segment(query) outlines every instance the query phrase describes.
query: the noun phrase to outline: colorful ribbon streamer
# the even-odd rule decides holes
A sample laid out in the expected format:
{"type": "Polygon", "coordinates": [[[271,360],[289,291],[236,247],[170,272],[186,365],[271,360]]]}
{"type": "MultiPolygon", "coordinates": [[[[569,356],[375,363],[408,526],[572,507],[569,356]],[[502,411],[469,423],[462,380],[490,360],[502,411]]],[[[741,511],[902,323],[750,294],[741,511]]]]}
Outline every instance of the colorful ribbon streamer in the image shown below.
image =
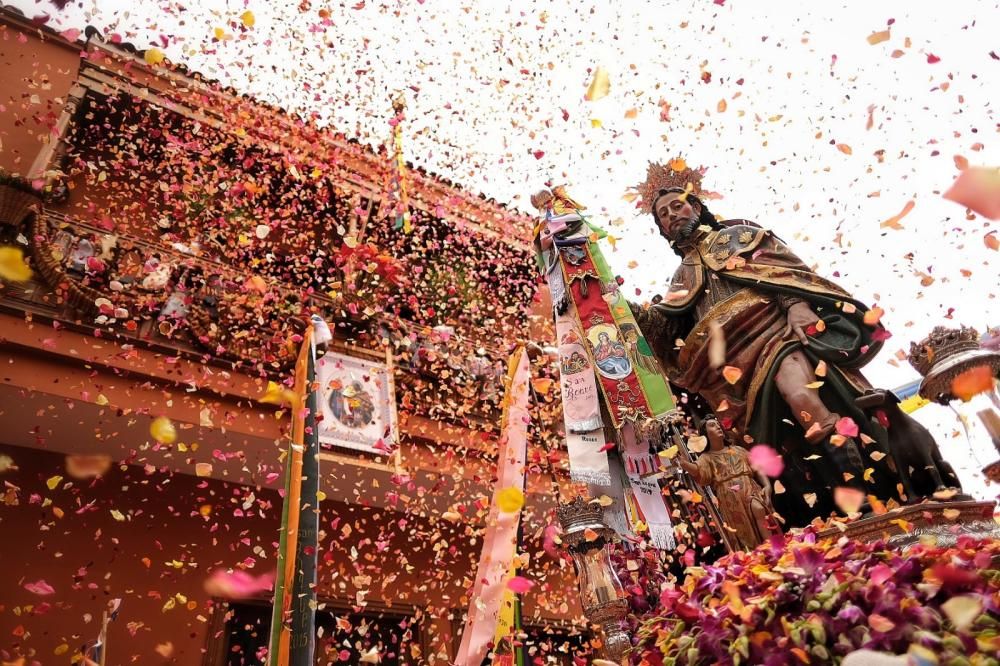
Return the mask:
{"type": "Polygon", "coordinates": [[[498,479],[493,495],[483,541],[483,545],[461,643],[455,662],[458,666],[480,666],[495,636],[510,572],[517,548],[520,512],[506,513],[501,511],[498,497],[501,492],[514,487],[523,491],[529,417],[528,406],[530,395],[529,387],[530,371],[527,355],[520,346],[510,358],[503,402],[502,424],[498,456],[498,479]]]}

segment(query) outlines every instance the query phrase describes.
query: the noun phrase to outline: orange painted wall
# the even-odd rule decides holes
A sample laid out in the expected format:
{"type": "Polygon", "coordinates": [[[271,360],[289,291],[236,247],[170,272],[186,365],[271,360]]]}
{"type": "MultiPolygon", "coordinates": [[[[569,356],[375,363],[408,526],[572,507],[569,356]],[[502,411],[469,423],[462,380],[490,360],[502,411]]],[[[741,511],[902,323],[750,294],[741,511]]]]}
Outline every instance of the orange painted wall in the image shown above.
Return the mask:
{"type": "Polygon", "coordinates": [[[0,21],[0,169],[25,175],[59,117],[67,94],[76,78],[79,66],[79,51],[53,43],[48,37],[44,38],[38,32],[0,21]]]}
{"type": "MultiPolygon", "coordinates": [[[[0,646],[4,661],[23,654],[45,665],[69,663],[71,652],[96,636],[99,617],[108,599],[123,598],[121,617],[111,626],[109,664],[200,664],[212,610],[203,582],[215,568],[253,565],[246,570],[257,575],[273,568],[280,504],[279,493],[183,475],[151,473],[140,467],[117,468],[98,481],[73,481],[66,472],[62,455],[0,444],[0,454],[17,467],[2,474],[6,492],[0,505],[0,572],[0,646]],[[39,597],[23,587],[44,579],[55,591],[39,597]],[[167,659],[155,650],[160,647],[172,655],[167,659]],[[204,506],[212,507],[207,517],[200,513],[204,506]]],[[[429,610],[426,630],[434,653],[448,654],[452,640],[450,610],[467,606],[464,590],[479,554],[479,540],[469,538],[464,527],[438,521],[435,526],[422,517],[324,501],[321,508],[320,595],[357,600],[356,574],[372,577],[366,598],[383,603],[411,605],[429,610]]],[[[526,602],[525,617],[556,615],[537,606],[537,602],[574,598],[572,577],[553,575],[526,602]]],[[[536,566],[524,575],[540,576],[536,566]]],[[[427,663],[444,663],[427,654],[427,663]]]]}

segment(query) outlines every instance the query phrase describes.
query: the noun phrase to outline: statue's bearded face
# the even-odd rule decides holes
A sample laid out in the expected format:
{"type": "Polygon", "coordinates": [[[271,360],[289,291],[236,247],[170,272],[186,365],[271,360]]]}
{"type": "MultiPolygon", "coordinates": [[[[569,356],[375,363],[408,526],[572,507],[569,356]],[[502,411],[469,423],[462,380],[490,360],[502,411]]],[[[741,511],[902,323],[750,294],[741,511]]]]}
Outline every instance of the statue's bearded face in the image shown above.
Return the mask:
{"type": "Polygon", "coordinates": [[[700,213],[700,206],[696,200],[681,192],[671,192],[660,196],[656,200],[653,208],[658,224],[668,239],[674,242],[681,241],[692,235],[697,227],[700,213]]]}

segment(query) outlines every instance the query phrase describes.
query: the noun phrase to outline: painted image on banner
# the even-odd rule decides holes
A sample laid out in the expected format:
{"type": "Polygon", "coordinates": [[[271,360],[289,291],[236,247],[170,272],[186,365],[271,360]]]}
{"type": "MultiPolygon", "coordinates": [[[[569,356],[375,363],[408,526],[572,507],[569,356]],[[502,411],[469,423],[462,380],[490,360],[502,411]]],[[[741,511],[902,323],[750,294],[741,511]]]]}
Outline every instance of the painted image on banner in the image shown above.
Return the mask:
{"type": "Polygon", "coordinates": [[[383,455],[393,450],[396,442],[396,412],[392,380],[386,364],[349,356],[334,352],[329,352],[317,361],[317,380],[320,386],[319,405],[324,417],[318,425],[320,442],[324,445],[365,451],[383,455]]]}
{"type": "Polygon", "coordinates": [[[613,380],[622,379],[631,373],[632,369],[624,344],[620,341],[618,330],[611,324],[600,324],[590,329],[587,334],[593,353],[594,360],[598,371],[601,375],[613,380]]]}

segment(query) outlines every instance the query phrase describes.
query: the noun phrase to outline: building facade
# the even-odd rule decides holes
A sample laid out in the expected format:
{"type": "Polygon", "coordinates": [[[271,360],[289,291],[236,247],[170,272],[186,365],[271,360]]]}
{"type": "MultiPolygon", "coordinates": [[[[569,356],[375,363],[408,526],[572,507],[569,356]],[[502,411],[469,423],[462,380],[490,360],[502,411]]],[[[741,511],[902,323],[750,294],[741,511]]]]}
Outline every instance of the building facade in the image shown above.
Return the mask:
{"type": "MultiPolygon", "coordinates": [[[[96,635],[109,601],[122,600],[107,641],[108,663],[256,664],[267,635],[269,594],[260,583],[274,567],[281,507],[282,459],[289,423],[288,409],[261,401],[271,382],[287,381],[299,334],[312,313],[330,322],[337,352],[390,364],[398,409],[398,443],[380,452],[330,446],[322,452],[318,663],[354,663],[377,652],[383,664],[445,664],[454,654],[479,549],[494,468],[506,353],[537,333],[538,293],[528,240],[532,220],[420,170],[409,169],[411,233],[395,228],[394,160],[316,123],[258,103],[92,30],[77,36],[58,35],[9,10],[0,15],[0,244],[21,250],[33,277],[0,286],[0,535],[0,655],[5,663],[70,664],[96,635]],[[158,441],[149,430],[157,417],[167,417],[177,431],[176,441],[158,441]]],[[[571,565],[542,554],[539,534],[550,519],[558,456],[537,445],[530,448],[525,546],[533,560],[524,573],[539,583],[526,600],[525,617],[537,663],[572,663],[569,654],[583,644],[571,565]]]]}

